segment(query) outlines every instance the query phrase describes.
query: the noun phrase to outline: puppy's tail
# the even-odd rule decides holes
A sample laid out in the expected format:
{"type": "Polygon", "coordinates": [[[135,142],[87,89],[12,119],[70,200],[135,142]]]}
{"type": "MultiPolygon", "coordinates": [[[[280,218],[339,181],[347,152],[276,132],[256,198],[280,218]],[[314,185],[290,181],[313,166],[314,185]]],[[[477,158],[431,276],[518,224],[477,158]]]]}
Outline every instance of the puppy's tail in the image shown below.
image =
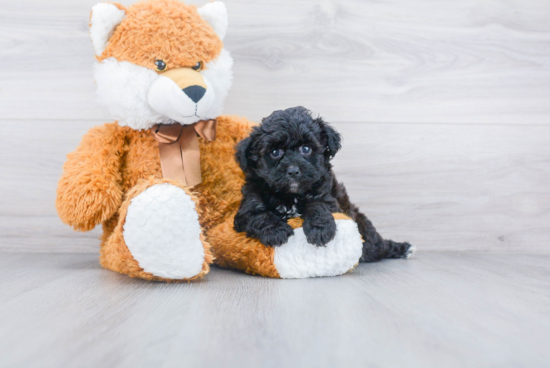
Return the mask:
{"type": "Polygon", "coordinates": [[[392,240],[383,239],[381,235],[376,230],[369,219],[362,213],[357,210],[354,214],[356,216],[353,219],[357,222],[359,230],[363,238],[363,248],[360,262],[375,262],[385,258],[410,258],[415,252],[416,248],[407,242],[396,242],[392,240]]]}
{"type": "Polygon", "coordinates": [[[385,240],[380,238],[380,241],[374,244],[366,242],[363,243],[363,252],[360,261],[363,262],[375,262],[385,258],[410,258],[415,252],[416,248],[407,242],[400,243],[392,240],[385,240]]]}
{"type": "Polygon", "coordinates": [[[416,248],[407,242],[399,243],[392,240],[385,240],[376,230],[372,223],[350,200],[344,185],[336,181],[335,177],[333,177],[333,194],[337,199],[339,205],[344,213],[351,217],[357,223],[359,231],[363,238],[363,250],[360,262],[374,262],[386,258],[410,258],[414,253],[416,248]]]}

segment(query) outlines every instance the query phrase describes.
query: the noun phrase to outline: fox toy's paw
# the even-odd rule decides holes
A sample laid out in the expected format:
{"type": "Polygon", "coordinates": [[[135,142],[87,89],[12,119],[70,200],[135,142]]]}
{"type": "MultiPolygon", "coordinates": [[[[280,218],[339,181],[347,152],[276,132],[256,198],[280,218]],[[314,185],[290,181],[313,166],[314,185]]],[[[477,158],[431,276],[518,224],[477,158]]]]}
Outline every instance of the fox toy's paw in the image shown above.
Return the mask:
{"type": "MultiPolygon", "coordinates": [[[[275,250],[274,263],[281,278],[299,278],[342,275],[352,269],[358,264],[362,249],[362,241],[356,222],[341,214],[334,214],[335,236],[323,246],[318,246],[310,244],[305,233],[305,225],[294,229],[294,236],[290,237],[288,243],[275,250]]],[[[291,219],[291,225],[298,226],[299,220],[294,224],[291,219]]]]}
{"type": "Polygon", "coordinates": [[[208,235],[208,239],[213,245],[215,252],[216,263],[223,267],[240,269],[248,273],[271,277],[286,278],[302,278],[341,275],[353,269],[358,263],[361,256],[363,243],[356,223],[343,214],[334,214],[335,232],[334,237],[323,246],[318,246],[310,243],[306,237],[301,219],[291,219],[288,224],[294,229],[294,234],[289,237],[287,243],[277,247],[266,246],[256,239],[250,238],[243,232],[237,233],[233,228],[233,219],[231,218],[211,230],[208,235]]]}
{"type": "Polygon", "coordinates": [[[122,210],[119,225],[102,251],[102,264],[106,267],[131,276],[154,280],[171,281],[183,281],[195,279],[207,273],[212,259],[209,245],[204,241],[193,196],[184,187],[165,181],[158,183],[130,191],[122,210]]]}

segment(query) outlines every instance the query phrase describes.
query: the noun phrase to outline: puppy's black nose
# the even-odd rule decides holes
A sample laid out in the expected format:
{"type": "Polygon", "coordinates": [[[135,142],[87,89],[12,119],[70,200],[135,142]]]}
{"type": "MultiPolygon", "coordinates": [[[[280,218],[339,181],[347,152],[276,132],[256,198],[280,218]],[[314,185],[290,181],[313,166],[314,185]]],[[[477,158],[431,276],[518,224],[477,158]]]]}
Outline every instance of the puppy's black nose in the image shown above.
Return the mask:
{"type": "Polygon", "coordinates": [[[295,166],[291,166],[287,168],[287,175],[292,178],[296,178],[300,176],[301,173],[299,168],[295,166]]]}
{"type": "Polygon", "coordinates": [[[181,90],[192,100],[192,101],[196,103],[203,97],[206,92],[206,89],[202,87],[197,85],[193,85],[181,90]]]}

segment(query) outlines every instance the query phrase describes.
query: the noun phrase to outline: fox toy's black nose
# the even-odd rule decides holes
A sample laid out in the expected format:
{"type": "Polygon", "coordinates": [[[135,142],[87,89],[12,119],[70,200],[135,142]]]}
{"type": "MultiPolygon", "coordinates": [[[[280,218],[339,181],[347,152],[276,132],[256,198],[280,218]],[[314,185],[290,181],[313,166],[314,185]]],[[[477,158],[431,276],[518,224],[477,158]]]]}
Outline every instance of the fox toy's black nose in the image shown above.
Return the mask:
{"type": "Polygon", "coordinates": [[[202,87],[197,85],[193,85],[183,89],[182,90],[193,102],[197,103],[203,97],[206,92],[206,89],[202,87]]]}
{"type": "Polygon", "coordinates": [[[289,166],[287,170],[287,175],[291,178],[295,178],[299,177],[301,173],[299,168],[295,166],[289,166]]]}

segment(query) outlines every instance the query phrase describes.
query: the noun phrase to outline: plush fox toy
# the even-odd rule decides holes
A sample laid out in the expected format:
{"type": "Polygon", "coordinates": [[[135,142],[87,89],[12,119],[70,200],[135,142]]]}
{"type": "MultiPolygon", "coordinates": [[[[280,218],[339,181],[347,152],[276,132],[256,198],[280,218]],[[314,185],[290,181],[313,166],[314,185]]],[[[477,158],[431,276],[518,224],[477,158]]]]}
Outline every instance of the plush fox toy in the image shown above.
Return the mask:
{"type": "Polygon", "coordinates": [[[94,69],[99,101],[106,106],[116,121],[91,129],[85,136],[76,151],[68,155],[58,187],[56,206],[61,219],[78,231],[88,231],[101,223],[103,228],[99,261],[103,267],[134,277],[168,282],[196,280],[207,273],[212,261],[222,267],[239,269],[249,273],[270,277],[291,278],[340,275],[353,268],[361,256],[362,242],[355,223],[342,214],[335,214],[338,229],[335,239],[324,247],[308,244],[298,219],[290,220],[296,232],[285,245],[274,249],[233,230],[233,220],[239,206],[244,176],[234,158],[236,144],[248,135],[253,124],[243,118],[221,115],[223,103],[232,82],[232,59],[221,43],[227,31],[227,13],[223,3],[215,1],[199,8],[174,0],[149,0],[126,8],[119,4],[101,3],[93,7],[90,20],[90,33],[97,60],[94,69]]]}

